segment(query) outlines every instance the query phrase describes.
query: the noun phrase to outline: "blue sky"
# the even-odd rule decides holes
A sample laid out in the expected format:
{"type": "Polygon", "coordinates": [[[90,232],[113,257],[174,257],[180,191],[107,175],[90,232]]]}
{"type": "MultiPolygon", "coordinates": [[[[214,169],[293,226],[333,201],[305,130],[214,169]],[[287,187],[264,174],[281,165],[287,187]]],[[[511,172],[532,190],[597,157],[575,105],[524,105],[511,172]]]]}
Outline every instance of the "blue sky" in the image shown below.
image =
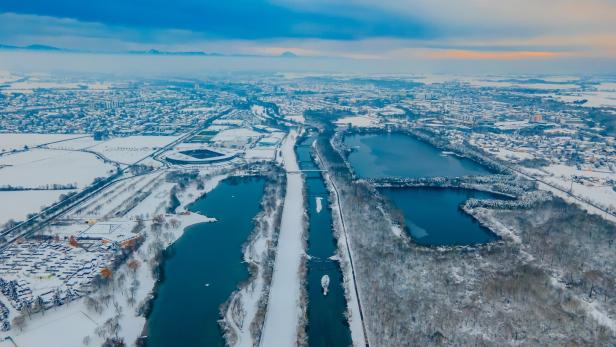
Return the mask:
{"type": "Polygon", "coordinates": [[[510,60],[515,59],[532,60],[588,58],[616,59],[616,0],[377,0],[176,0],[172,1],[154,0],[50,0],[2,0],[0,4],[0,43],[23,45],[38,43],[70,48],[97,51],[119,51],[154,48],[168,50],[194,50],[229,53],[277,55],[284,51],[292,51],[300,55],[375,59],[510,60]]]}
{"type": "Polygon", "coordinates": [[[425,26],[417,21],[382,10],[369,9],[365,14],[358,16],[345,12],[352,6],[339,6],[340,11],[336,13],[309,10],[290,7],[264,0],[200,1],[192,0],[135,0],[131,1],[115,0],[98,1],[66,0],[55,1],[3,0],[0,7],[5,12],[62,18],[70,18],[83,22],[94,22],[114,26],[122,26],[146,32],[155,29],[173,29],[186,30],[213,38],[238,39],[307,38],[340,39],[354,39],[377,36],[422,37],[431,33],[425,26]]]}

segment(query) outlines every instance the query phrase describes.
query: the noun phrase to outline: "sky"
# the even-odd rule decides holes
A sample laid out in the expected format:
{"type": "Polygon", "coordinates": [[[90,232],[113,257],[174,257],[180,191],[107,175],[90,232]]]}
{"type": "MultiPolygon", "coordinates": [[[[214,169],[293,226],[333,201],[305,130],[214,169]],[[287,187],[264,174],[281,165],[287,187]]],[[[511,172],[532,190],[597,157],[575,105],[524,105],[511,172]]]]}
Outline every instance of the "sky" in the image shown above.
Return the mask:
{"type": "Polygon", "coordinates": [[[0,44],[20,45],[43,44],[70,49],[107,53],[154,49],[170,51],[201,51],[227,54],[276,55],[289,51],[304,57],[327,57],[379,62],[394,61],[398,64],[434,62],[462,64],[469,62],[492,64],[499,62],[504,66],[526,63],[545,66],[547,61],[562,66],[575,66],[580,70],[597,60],[602,69],[616,72],[616,0],[322,0],[103,0],[55,0],[51,1],[29,0],[1,0],[0,5],[0,44]]]}

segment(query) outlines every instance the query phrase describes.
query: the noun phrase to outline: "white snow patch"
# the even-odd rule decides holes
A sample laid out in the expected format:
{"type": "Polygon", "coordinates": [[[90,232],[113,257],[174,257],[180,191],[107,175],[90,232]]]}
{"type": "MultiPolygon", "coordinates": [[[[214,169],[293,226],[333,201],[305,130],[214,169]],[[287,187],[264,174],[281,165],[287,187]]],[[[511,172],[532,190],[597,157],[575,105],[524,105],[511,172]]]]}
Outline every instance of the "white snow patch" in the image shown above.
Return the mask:
{"type": "Polygon", "coordinates": [[[22,221],[26,219],[27,214],[40,212],[41,208],[53,205],[59,199],[60,195],[68,193],[74,190],[31,190],[29,191],[0,191],[0,201],[2,201],[2,208],[0,208],[0,225],[5,224],[8,220],[13,219],[18,221],[22,221]]]}
{"type": "Polygon", "coordinates": [[[108,176],[110,171],[116,169],[113,165],[105,163],[92,154],[83,152],[45,149],[34,149],[0,157],[0,184],[27,187],[36,187],[48,184],[67,184],[76,183],[78,187],[83,187],[89,184],[97,177],[108,176]]]}
{"type": "Polygon", "coordinates": [[[321,197],[317,197],[315,198],[316,202],[316,212],[319,213],[321,212],[322,208],[322,202],[323,198],[321,197]]]}
{"type": "Polygon", "coordinates": [[[6,133],[4,134],[0,134],[0,152],[16,150],[22,150],[26,146],[30,147],[30,148],[44,144],[53,142],[66,140],[85,136],[82,134],[45,134],[23,133],[6,133]]]}
{"type": "Polygon", "coordinates": [[[281,225],[267,312],[262,333],[261,346],[292,346],[296,343],[299,321],[302,311],[300,307],[300,295],[301,291],[299,269],[304,252],[302,236],[303,232],[303,179],[301,175],[296,173],[289,173],[299,171],[294,151],[297,134],[297,130],[291,130],[284,142],[282,148],[282,154],[284,162],[284,167],[287,172],[287,182],[286,195],[283,207],[281,225]]]}
{"type": "Polygon", "coordinates": [[[178,136],[129,136],[127,137],[120,137],[109,140],[90,148],[91,150],[104,156],[111,160],[125,164],[132,164],[148,156],[160,148],[178,139],[178,136]]]}
{"type": "Polygon", "coordinates": [[[335,122],[338,125],[342,126],[346,126],[350,124],[355,127],[371,127],[376,125],[377,123],[374,119],[368,116],[352,116],[348,117],[345,117],[340,119],[335,122]]]}

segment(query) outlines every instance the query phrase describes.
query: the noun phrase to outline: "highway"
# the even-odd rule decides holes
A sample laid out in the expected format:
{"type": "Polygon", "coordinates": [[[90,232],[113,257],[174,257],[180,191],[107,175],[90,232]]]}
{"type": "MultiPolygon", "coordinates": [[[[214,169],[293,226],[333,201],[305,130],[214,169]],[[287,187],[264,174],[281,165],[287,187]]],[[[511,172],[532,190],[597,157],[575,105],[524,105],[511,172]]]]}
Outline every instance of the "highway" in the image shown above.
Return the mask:
{"type": "MultiPolygon", "coordinates": [[[[92,185],[79,192],[75,201],[68,203],[64,201],[59,202],[42,210],[38,213],[25,221],[18,224],[7,230],[1,232],[0,237],[5,238],[4,242],[0,246],[0,250],[19,239],[27,236],[56,219],[64,215],[75,207],[85,202],[98,193],[118,182],[136,176],[124,176],[130,169],[147,159],[152,158],[162,163],[166,169],[168,164],[155,158],[161,154],[195,135],[203,129],[210,125],[213,121],[223,116],[225,112],[210,118],[201,125],[196,127],[195,129],[181,136],[177,139],[142,158],[134,163],[123,168],[113,175],[107,178],[109,181],[98,187],[89,191],[92,185]]],[[[158,168],[156,171],[162,170],[158,168]]]]}

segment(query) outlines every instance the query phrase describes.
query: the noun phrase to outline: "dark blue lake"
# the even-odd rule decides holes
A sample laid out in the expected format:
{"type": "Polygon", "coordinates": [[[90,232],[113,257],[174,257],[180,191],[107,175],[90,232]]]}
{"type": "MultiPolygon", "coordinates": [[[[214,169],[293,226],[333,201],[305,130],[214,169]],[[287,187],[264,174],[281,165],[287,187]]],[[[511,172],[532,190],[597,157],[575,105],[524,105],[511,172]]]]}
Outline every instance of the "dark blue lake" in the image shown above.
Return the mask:
{"type": "Polygon", "coordinates": [[[470,190],[458,189],[428,188],[389,188],[380,190],[381,193],[392,201],[397,208],[403,213],[406,224],[414,241],[420,244],[429,246],[450,245],[470,245],[486,243],[497,239],[498,237],[488,229],[480,225],[475,219],[464,212],[458,206],[470,198],[487,199],[499,198],[493,194],[470,190]]]}
{"type": "MultiPolygon", "coordinates": [[[[493,194],[469,190],[438,188],[390,188],[380,190],[383,195],[391,200],[396,207],[403,213],[406,225],[414,241],[420,244],[432,246],[445,245],[470,245],[486,243],[497,239],[496,235],[480,225],[476,220],[462,211],[458,206],[470,198],[486,199],[503,198],[493,194]]],[[[366,178],[375,178],[392,176],[413,178],[442,176],[453,177],[472,175],[488,175],[490,171],[469,159],[451,155],[443,155],[442,151],[431,145],[405,134],[397,133],[352,135],[345,138],[345,144],[355,150],[349,155],[349,161],[358,176],[366,178]]]]}
{"type": "Polygon", "coordinates": [[[182,346],[225,346],[217,321],[221,318],[219,309],[241,282],[247,280],[249,275],[246,265],[242,261],[242,245],[253,230],[253,218],[258,214],[264,189],[264,179],[249,177],[247,178],[230,178],[222,182],[214,190],[190,205],[189,210],[219,219],[217,222],[196,224],[186,228],[183,235],[167,250],[163,266],[164,278],[158,288],[154,305],[147,324],[148,346],[153,347],[182,346]]]}
{"type": "Polygon", "coordinates": [[[358,176],[364,178],[375,178],[392,176],[413,178],[442,176],[453,177],[472,175],[485,175],[490,173],[486,168],[466,158],[461,158],[454,155],[443,155],[442,151],[431,145],[405,134],[397,133],[383,133],[381,134],[359,134],[346,136],[344,140],[346,146],[354,149],[349,157],[349,161],[358,176]]]}

